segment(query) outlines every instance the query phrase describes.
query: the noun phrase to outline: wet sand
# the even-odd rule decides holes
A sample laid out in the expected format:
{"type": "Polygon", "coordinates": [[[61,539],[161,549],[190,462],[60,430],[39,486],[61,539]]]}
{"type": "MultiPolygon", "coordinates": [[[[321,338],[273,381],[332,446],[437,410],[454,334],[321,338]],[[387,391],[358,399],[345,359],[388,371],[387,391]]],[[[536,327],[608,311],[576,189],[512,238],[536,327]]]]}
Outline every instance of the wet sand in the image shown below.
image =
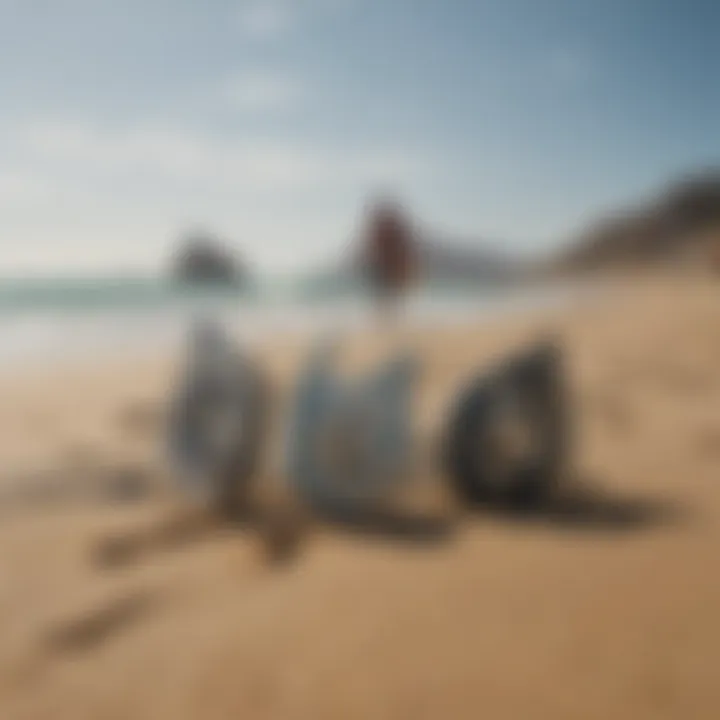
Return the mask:
{"type": "MultiPolygon", "coordinates": [[[[157,445],[163,402],[172,380],[173,358],[67,367],[0,378],[1,481],[0,532],[0,715],[3,719],[164,718],[494,718],[717,718],[720,714],[720,574],[717,570],[720,530],[720,286],[708,280],[651,280],[626,284],[601,301],[476,326],[412,330],[406,338],[420,351],[424,365],[416,415],[419,429],[430,438],[450,396],[476,368],[552,329],[566,347],[577,422],[572,482],[584,490],[583,499],[554,504],[529,517],[488,513],[452,515],[446,532],[367,532],[325,527],[312,532],[293,563],[277,567],[265,562],[256,533],[242,528],[210,527],[166,539],[153,550],[117,566],[98,564],[95,549],[107,537],[150,533],[175,513],[175,501],[165,489],[157,445]]],[[[268,368],[282,388],[288,387],[304,349],[296,340],[262,347],[268,368]]],[[[381,338],[355,338],[349,359],[361,365],[383,349],[381,338]]]]}

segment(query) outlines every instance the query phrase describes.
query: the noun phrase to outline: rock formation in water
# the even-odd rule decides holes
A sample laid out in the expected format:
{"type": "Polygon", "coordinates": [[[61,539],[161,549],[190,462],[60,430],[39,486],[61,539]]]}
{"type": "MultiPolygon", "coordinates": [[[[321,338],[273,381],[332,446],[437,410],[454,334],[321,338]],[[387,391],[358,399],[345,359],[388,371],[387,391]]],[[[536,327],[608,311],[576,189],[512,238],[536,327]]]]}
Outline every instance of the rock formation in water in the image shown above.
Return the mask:
{"type": "Polygon", "coordinates": [[[171,268],[171,275],[174,280],[185,283],[220,284],[239,285],[244,283],[247,278],[247,272],[237,257],[232,253],[227,244],[211,234],[205,233],[194,233],[184,238],[173,260],[171,268]]]}

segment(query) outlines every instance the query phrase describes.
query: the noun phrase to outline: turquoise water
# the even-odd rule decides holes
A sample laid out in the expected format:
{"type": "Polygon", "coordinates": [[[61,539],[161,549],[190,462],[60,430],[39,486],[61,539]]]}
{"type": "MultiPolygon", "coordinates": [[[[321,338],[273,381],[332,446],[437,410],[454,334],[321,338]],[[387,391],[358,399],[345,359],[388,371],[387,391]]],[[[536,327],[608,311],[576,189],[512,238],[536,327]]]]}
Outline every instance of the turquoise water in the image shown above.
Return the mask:
{"type": "Polygon", "coordinates": [[[185,303],[203,299],[212,299],[229,302],[236,300],[246,302],[258,301],[260,293],[258,286],[244,289],[218,285],[192,286],[146,278],[103,277],[95,278],[61,278],[0,280],[0,315],[54,311],[58,312],[71,311],[89,312],[116,309],[137,309],[142,310],[185,303]]]}
{"type": "MultiPolygon", "coordinates": [[[[143,311],[208,303],[237,304],[248,306],[288,302],[313,305],[366,299],[366,291],[360,282],[304,279],[268,280],[238,287],[219,284],[213,285],[194,285],[141,277],[60,277],[36,279],[0,279],[0,316],[39,312],[75,312],[86,313],[119,310],[130,311],[134,310],[143,311]]],[[[497,294],[498,290],[487,286],[460,286],[456,284],[435,284],[425,288],[424,293],[429,296],[444,297],[492,296],[497,294]]]]}
{"type": "MultiPolygon", "coordinates": [[[[271,335],[324,330],[349,330],[372,321],[372,306],[360,284],[318,282],[305,279],[268,280],[241,288],[222,286],[194,286],[151,278],[129,277],[63,278],[0,280],[0,365],[50,362],[61,355],[96,353],[155,352],[158,347],[175,347],[182,338],[190,320],[200,314],[217,318],[249,340],[271,335]]],[[[407,322],[461,321],[558,300],[558,292],[542,294],[509,287],[463,286],[454,284],[429,286],[411,296],[406,305],[407,322]]]]}

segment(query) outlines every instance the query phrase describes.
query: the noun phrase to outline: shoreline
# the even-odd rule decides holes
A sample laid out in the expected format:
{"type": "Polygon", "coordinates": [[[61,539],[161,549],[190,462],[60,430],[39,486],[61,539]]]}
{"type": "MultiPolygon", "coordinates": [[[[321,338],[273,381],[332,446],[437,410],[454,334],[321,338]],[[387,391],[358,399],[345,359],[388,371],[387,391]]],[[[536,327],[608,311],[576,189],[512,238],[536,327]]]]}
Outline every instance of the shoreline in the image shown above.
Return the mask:
{"type": "MultiPolygon", "coordinates": [[[[346,306],[320,302],[312,306],[223,307],[207,308],[200,306],[144,315],[135,311],[93,312],[68,317],[44,315],[5,319],[5,347],[0,356],[0,376],[33,371],[41,372],[51,364],[67,366],[84,361],[84,356],[93,355],[90,362],[115,360],[119,355],[131,362],[180,351],[186,330],[194,316],[215,317],[248,347],[259,348],[270,345],[279,337],[300,342],[340,329],[345,332],[371,333],[374,309],[370,302],[354,301],[346,306]],[[15,334],[16,346],[11,343],[15,334]]],[[[403,311],[402,321],[408,329],[420,330],[442,325],[472,325],[563,305],[569,302],[568,295],[577,294],[576,290],[551,288],[499,294],[460,296],[460,300],[413,297],[403,311]]]]}

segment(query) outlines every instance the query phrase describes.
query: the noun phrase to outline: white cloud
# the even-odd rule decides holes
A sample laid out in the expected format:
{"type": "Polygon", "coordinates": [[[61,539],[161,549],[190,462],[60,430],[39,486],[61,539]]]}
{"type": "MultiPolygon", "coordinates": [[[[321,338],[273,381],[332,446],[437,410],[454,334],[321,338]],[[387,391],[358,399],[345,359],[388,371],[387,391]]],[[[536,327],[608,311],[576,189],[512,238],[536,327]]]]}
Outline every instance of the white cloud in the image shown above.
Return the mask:
{"type": "Polygon", "coordinates": [[[222,96],[234,107],[240,110],[253,112],[277,110],[287,110],[295,106],[303,100],[305,92],[301,84],[292,78],[280,74],[263,71],[246,71],[232,78],[222,86],[222,96]]]}
{"type": "Polygon", "coordinates": [[[5,126],[3,136],[13,147],[13,162],[0,173],[0,266],[4,269],[66,267],[70,269],[124,265],[151,266],[161,262],[176,232],[197,222],[241,241],[250,260],[266,267],[299,265],[331,253],[349,236],[366,193],[381,186],[406,192],[437,172],[422,154],[369,144],[348,146],[313,143],[299,138],[195,133],[171,125],[143,124],[133,127],[113,127],[85,122],[57,120],[25,123],[14,128],[5,126]]]}
{"type": "Polygon", "coordinates": [[[47,184],[38,176],[26,170],[6,169],[0,170],[0,207],[23,207],[34,204],[47,198],[49,191],[47,184]]]}
{"type": "Polygon", "coordinates": [[[167,126],[143,125],[128,129],[114,130],[86,123],[62,122],[43,122],[27,125],[20,131],[18,139],[27,156],[32,162],[88,180],[116,180],[131,177],[167,182],[212,183],[227,182],[236,187],[286,189],[316,179],[320,164],[311,151],[297,143],[280,139],[237,137],[219,139],[212,136],[198,135],[167,126]]]}
{"type": "Polygon", "coordinates": [[[281,36],[287,32],[292,25],[293,15],[289,5],[275,0],[251,0],[242,3],[238,11],[237,20],[240,31],[246,38],[259,41],[271,40],[281,36]]]}
{"type": "Polygon", "coordinates": [[[291,190],[311,184],[335,187],[344,183],[401,183],[425,174],[427,170],[427,158],[410,152],[364,145],[341,148],[321,146],[297,139],[258,136],[236,135],[221,138],[211,135],[195,134],[170,126],[146,124],[122,130],[104,128],[94,124],[56,121],[25,124],[14,136],[16,144],[30,163],[91,180],[101,179],[112,180],[129,177],[152,179],[159,181],[194,181],[198,184],[228,183],[231,187],[271,191],[291,190]]]}
{"type": "Polygon", "coordinates": [[[355,4],[355,0],[241,0],[235,16],[240,33],[247,39],[258,42],[262,42],[275,40],[286,35],[293,29],[301,14],[316,12],[332,12],[348,10],[355,4]]]}

